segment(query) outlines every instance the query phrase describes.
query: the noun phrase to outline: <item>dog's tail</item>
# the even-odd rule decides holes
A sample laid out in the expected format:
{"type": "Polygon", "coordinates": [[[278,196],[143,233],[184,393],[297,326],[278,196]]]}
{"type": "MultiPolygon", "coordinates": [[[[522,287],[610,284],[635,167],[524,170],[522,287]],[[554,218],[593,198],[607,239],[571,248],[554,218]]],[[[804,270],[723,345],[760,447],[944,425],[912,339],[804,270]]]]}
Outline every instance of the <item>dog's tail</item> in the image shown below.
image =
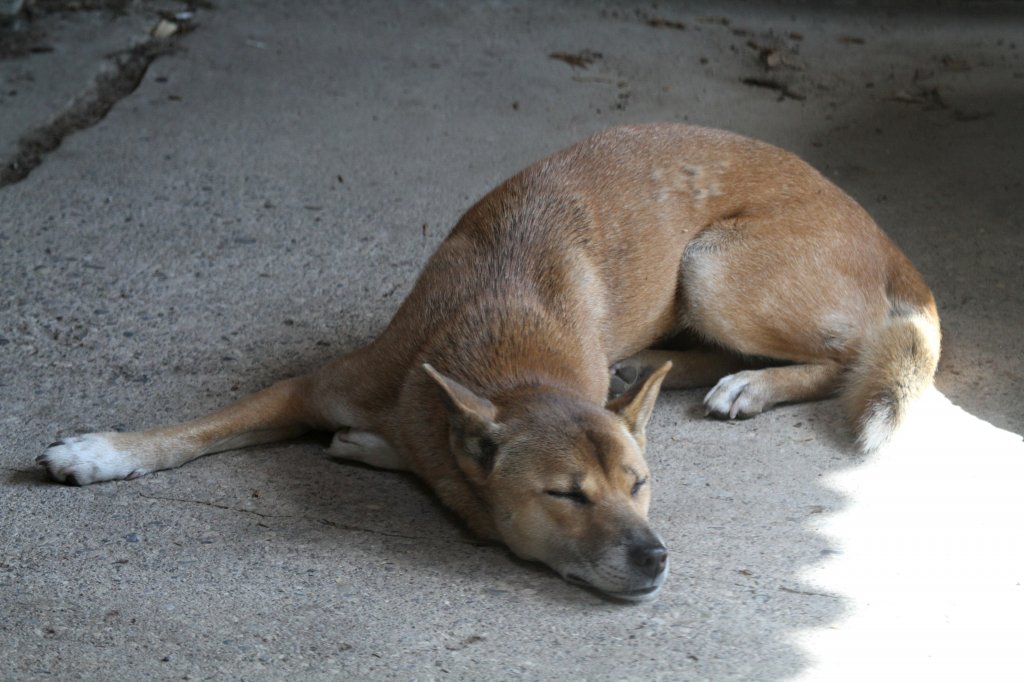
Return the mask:
{"type": "Polygon", "coordinates": [[[932,383],[940,352],[940,330],[938,317],[932,304],[927,307],[893,306],[883,326],[863,344],[859,356],[849,369],[845,386],[842,395],[848,411],[856,426],[858,443],[863,451],[872,452],[888,442],[901,424],[909,407],[932,383]]]}

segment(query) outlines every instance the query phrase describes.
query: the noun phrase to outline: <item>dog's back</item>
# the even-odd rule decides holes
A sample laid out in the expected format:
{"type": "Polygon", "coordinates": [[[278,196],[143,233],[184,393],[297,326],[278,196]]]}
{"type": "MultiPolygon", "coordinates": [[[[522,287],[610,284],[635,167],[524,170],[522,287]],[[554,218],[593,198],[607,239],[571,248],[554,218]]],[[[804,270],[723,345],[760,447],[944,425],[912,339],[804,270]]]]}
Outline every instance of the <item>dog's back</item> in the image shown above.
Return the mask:
{"type": "MultiPolygon", "coordinates": [[[[887,376],[890,384],[902,370],[859,361],[870,344],[896,319],[917,315],[924,321],[928,351],[914,357],[912,374],[931,377],[938,351],[937,316],[933,299],[921,276],[858,204],[799,158],[773,146],[730,133],[684,125],[658,124],[617,128],[595,135],[514,175],[468,210],[425,268],[419,282],[383,337],[402,351],[393,364],[412,372],[420,361],[446,357],[477,386],[506,382],[527,355],[557,356],[572,348],[567,371],[597,401],[607,390],[604,368],[679,332],[688,331],[742,356],[859,369],[854,376],[887,376]],[[497,327],[538,324],[521,335],[526,340],[507,354],[484,359],[482,349],[519,335],[497,327]],[[521,321],[509,311],[528,309],[521,321]]],[[[868,418],[872,379],[858,378],[852,382],[851,412],[859,422],[868,418]]],[[[899,382],[923,383],[900,375],[899,382]]]]}

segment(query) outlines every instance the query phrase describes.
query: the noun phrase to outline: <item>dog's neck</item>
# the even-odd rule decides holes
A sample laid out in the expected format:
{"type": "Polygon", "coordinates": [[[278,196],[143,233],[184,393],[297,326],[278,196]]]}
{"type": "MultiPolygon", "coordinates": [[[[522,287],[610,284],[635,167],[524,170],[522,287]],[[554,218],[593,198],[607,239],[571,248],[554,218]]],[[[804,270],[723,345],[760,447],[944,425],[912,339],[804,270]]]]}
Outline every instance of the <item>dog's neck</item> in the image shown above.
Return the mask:
{"type": "Polygon", "coordinates": [[[546,393],[574,396],[585,401],[602,404],[607,396],[609,379],[608,362],[592,329],[569,323],[540,303],[520,300],[514,305],[505,305],[501,321],[489,326],[486,333],[472,339],[463,340],[460,354],[467,353],[475,359],[471,366],[461,368],[468,383],[494,402],[515,401],[531,394],[546,393]]]}

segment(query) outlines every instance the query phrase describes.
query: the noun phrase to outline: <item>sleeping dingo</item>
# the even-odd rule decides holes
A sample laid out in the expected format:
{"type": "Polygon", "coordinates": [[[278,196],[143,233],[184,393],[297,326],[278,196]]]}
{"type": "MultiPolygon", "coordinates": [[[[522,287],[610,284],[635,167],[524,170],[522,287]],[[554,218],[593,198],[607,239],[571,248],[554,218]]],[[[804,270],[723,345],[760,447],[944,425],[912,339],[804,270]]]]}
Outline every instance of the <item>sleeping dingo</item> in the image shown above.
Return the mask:
{"type": "Polygon", "coordinates": [[[863,450],[875,449],[889,439],[910,402],[931,383],[939,355],[939,322],[932,294],[914,267],[853,200],[795,156],[761,142],[717,130],[666,124],[622,127],[597,134],[518,173],[470,208],[430,260],[390,324],[376,340],[306,375],[281,382],[204,418],[143,432],[87,434],[55,442],[39,460],[57,480],[81,485],[177,467],[201,455],[295,436],[311,428],[336,432],[332,452],[370,465],[416,472],[478,535],[503,542],[522,558],[544,562],[565,578],[626,601],[653,598],[668,572],[668,550],[646,521],[652,480],[644,458],[646,426],[660,388],[712,387],[705,400],[708,414],[727,419],[752,416],[779,403],[820,399],[838,393],[845,402],[863,450]],[[609,400],[611,384],[623,391],[609,400]]]}

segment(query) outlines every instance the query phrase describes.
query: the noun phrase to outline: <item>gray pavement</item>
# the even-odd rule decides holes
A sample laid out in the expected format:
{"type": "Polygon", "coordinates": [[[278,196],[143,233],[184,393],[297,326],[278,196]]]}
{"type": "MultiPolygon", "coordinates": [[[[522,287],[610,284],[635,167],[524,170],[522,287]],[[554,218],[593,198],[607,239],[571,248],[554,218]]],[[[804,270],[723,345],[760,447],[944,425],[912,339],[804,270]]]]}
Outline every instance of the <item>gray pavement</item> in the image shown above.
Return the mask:
{"type": "MultiPolygon", "coordinates": [[[[95,125],[69,135],[25,179],[0,188],[0,679],[666,679],[1020,679],[1024,668],[1024,546],[1021,541],[1024,409],[1024,210],[1024,10],[1019,3],[911,4],[804,3],[284,2],[196,2],[195,30],[170,38],[174,49],[153,58],[140,82],[95,125]],[[789,406],[738,424],[701,419],[701,391],[664,395],[650,427],[649,457],[655,479],[652,519],[673,551],[672,575],[658,602],[638,605],[613,604],[471,538],[419,483],[406,476],[332,462],[315,439],[227,453],[134,481],[75,488],[48,483],[32,461],[51,440],[73,432],[144,427],[194,416],[368,341],[386,324],[425,259],[465,208],[505,176],[593,131],[618,123],[685,120],[754,135],[799,153],[864,204],[930,280],[943,316],[944,352],[935,395],[922,408],[918,431],[875,458],[857,456],[835,402],[789,406]]],[[[79,11],[47,14],[32,2],[32,49],[0,59],[0,153],[10,160],[23,136],[56,120],[125,66],[113,52],[145,44],[161,10],[182,11],[185,2],[77,3],[79,11]]]]}

